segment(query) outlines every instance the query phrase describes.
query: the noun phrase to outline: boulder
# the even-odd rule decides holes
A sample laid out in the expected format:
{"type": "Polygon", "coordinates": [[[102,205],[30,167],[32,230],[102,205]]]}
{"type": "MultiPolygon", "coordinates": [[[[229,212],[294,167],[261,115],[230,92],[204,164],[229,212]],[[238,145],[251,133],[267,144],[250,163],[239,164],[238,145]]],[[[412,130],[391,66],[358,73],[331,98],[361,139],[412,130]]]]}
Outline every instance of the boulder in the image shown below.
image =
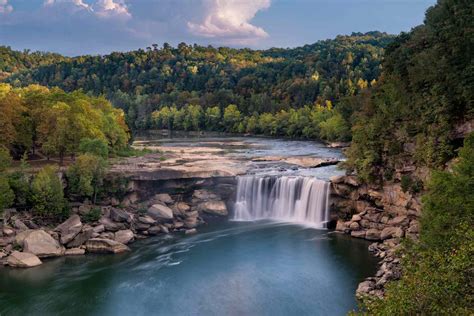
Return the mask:
{"type": "Polygon", "coordinates": [[[184,225],[184,223],[180,221],[175,221],[174,223],[173,221],[174,229],[179,229],[183,227],[184,225]]]}
{"type": "Polygon", "coordinates": [[[209,201],[201,203],[200,203],[197,208],[199,211],[214,215],[224,216],[228,215],[228,211],[226,205],[223,201],[209,201]]]}
{"type": "Polygon", "coordinates": [[[178,202],[176,205],[176,207],[180,212],[185,213],[189,211],[190,211],[191,208],[187,203],[183,202],[178,202]]]}
{"type": "Polygon", "coordinates": [[[197,233],[197,231],[194,227],[193,229],[189,229],[185,231],[185,235],[188,235],[197,233]]]}
{"type": "Polygon", "coordinates": [[[129,221],[131,217],[129,213],[123,210],[117,208],[113,208],[110,212],[110,216],[109,217],[115,222],[127,222],[129,221]]]}
{"type": "Polygon", "coordinates": [[[133,192],[131,193],[125,197],[122,203],[124,206],[128,206],[137,202],[138,202],[139,198],[137,193],[135,192],[133,192]]]}
{"type": "Polygon", "coordinates": [[[81,231],[82,227],[83,226],[80,218],[79,215],[75,214],[70,217],[64,222],[56,227],[55,231],[59,232],[60,236],[60,240],[61,244],[66,244],[73,240],[76,235],[81,231]]]}
{"type": "Polygon", "coordinates": [[[24,239],[31,233],[35,230],[26,230],[19,233],[15,236],[15,244],[20,247],[23,248],[24,243],[24,239]]]}
{"type": "Polygon", "coordinates": [[[160,233],[162,231],[160,226],[158,225],[156,226],[151,227],[148,229],[148,233],[151,235],[156,235],[160,233]]]}
{"type": "Polygon", "coordinates": [[[13,251],[9,257],[7,259],[7,264],[12,267],[23,268],[25,268],[34,267],[42,264],[41,260],[34,254],[25,252],[13,251]]]}
{"type": "Polygon", "coordinates": [[[147,210],[147,214],[151,217],[157,220],[160,219],[172,219],[173,217],[173,211],[168,207],[164,205],[160,204],[154,204],[147,210]]]}
{"type": "Polygon", "coordinates": [[[372,229],[374,228],[367,230],[366,234],[365,239],[370,240],[375,240],[373,241],[380,240],[381,236],[381,232],[377,229],[372,229]]]}
{"type": "Polygon", "coordinates": [[[330,182],[338,184],[339,183],[345,182],[344,181],[345,176],[343,175],[339,175],[337,176],[332,176],[329,178],[330,182]]]}
{"type": "Polygon", "coordinates": [[[154,199],[163,203],[168,204],[173,204],[174,202],[174,201],[169,194],[165,193],[160,193],[162,194],[156,194],[154,197],[154,199]]]}
{"type": "Polygon", "coordinates": [[[67,256],[82,255],[86,254],[85,253],[85,250],[80,248],[72,248],[70,249],[66,249],[65,253],[63,253],[67,256]]]}
{"type": "Polygon", "coordinates": [[[151,225],[155,224],[156,222],[156,220],[155,220],[151,217],[147,215],[143,216],[141,216],[138,218],[139,222],[144,224],[151,225]]]}
{"type": "Polygon", "coordinates": [[[366,295],[372,290],[373,290],[375,286],[375,282],[371,281],[364,281],[359,284],[357,289],[356,292],[356,296],[359,297],[366,295]]]}
{"type": "Polygon", "coordinates": [[[415,220],[412,220],[408,229],[407,232],[411,234],[418,234],[420,229],[419,228],[419,222],[415,220]]]}
{"type": "Polygon", "coordinates": [[[409,220],[408,221],[408,217],[404,215],[400,215],[402,216],[398,216],[388,221],[388,225],[395,226],[400,226],[407,225],[409,220]]]}
{"type": "Polygon", "coordinates": [[[14,242],[15,239],[12,237],[0,237],[0,247],[5,247],[10,244],[14,242]]]}
{"type": "Polygon", "coordinates": [[[210,200],[214,200],[218,199],[218,196],[215,194],[207,190],[201,189],[199,190],[195,190],[193,193],[193,198],[197,199],[198,200],[206,201],[210,200]]]}
{"type": "Polygon", "coordinates": [[[93,232],[99,234],[105,231],[105,226],[103,224],[99,224],[101,225],[98,225],[94,227],[93,228],[93,232]]]}
{"type": "Polygon", "coordinates": [[[187,217],[184,222],[184,226],[187,228],[193,228],[197,226],[198,224],[198,220],[197,216],[195,217],[187,217]]]}
{"type": "Polygon", "coordinates": [[[15,236],[15,230],[11,228],[7,227],[4,227],[2,231],[4,236],[9,237],[13,236],[14,234],[15,236]]]}
{"type": "Polygon", "coordinates": [[[347,228],[345,222],[344,222],[340,220],[338,220],[336,225],[336,229],[334,230],[339,231],[345,231],[347,228]]]}
{"type": "Polygon", "coordinates": [[[86,248],[87,252],[94,253],[113,253],[113,254],[125,252],[130,250],[127,246],[119,242],[112,240],[108,239],[96,238],[92,238],[94,239],[89,239],[86,243],[86,248]]]}
{"type": "Polygon", "coordinates": [[[105,226],[105,230],[114,232],[123,229],[125,229],[125,225],[122,223],[118,223],[111,220],[110,218],[104,216],[99,219],[99,223],[105,226]]]}
{"type": "Polygon", "coordinates": [[[64,250],[57,240],[56,240],[43,230],[34,230],[25,237],[23,241],[23,248],[24,252],[28,252],[33,254],[39,257],[39,258],[60,256],[63,254],[64,250]]]}
{"type": "Polygon", "coordinates": [[[80,246],[84,244],[87,240],[91,238],[94,232],[94,230],[92,227],[88,226],[89,227],[84,227],[84,229],[69,243],[67,245],[68,248],[75,248],[80,246]]]}
{"type": "Polygon", "coordinates": [[[351,222],[349,226],[349,229],[352,230],[359,230],[360,226],[357,222],[351,222]]]}
{"type": "Polygon", "coordinates": [[[145,231],[149,229],[151,225],[150,224],[146,224],[139,222],[137,223],[135,223],[133,227],[134,227],[135,230],[140,231],[145,231]]]}
{"type": "Polygon", "coordinates": [[[365,238],[366,234],[366,231],[360,230],[358,231],[351,231],[351,236],[357,238],[365,238]]]}
{"type": "Polygon", "coordinates": [[[165,226],[163,225],[159,225],[161,232],[168,234],[169,233],[169,229],[165,226]]]}
{"type": "Polygon", "coordinates": [[[27,230],[29,229],[20,219],[16,219],[14,223],[15,228],[16,228],[21,231],[27,230]]]}
{"type": "Polygon", "coordinates": [[[130,230],[122,230],[115,232],[114,240],[116,241],[126,245],[134,239],[134,233],[130,230]]]}
{"type": "Polygon", "coordinates": [[[403,237],[404,233],[403,229],[399,227],[386,227],[381,231],[380,238],[381,240],[385,240],[391,238],[399,238],[403,237]]]}
{"type": "Polygon", "coordinates": [[[362,218],[359,214],[355,214],[354,216],[353,214],[351,221],[354,222],[360,221],[362,218]]]}

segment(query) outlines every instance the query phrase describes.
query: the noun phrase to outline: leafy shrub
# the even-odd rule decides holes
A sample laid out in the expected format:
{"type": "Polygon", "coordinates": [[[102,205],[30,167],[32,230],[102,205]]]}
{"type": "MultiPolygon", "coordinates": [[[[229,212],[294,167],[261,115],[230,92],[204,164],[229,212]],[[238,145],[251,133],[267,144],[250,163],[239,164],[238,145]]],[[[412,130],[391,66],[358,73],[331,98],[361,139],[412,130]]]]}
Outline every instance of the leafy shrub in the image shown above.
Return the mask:
{"type": "Polygon", "coordinates": [[[43,216],[60,216],[65,214],[65,202],[63,188],[61,181],[57,173],[57,169],[51,166],[47,166],[42,169],[35,177],[31,185],[33,207],[36,213],[43,216]]]}
{"type": "Polygon", "coordinates": [[[83,220],[86,222],[94,222],[99,220],[101,216],[101,209],[98,207],[93,207],[89,212],[83,216],[83,220]]]}
{"type": "Polygon", "coordinates": [[[69,187],[69,192],[84,197],[91,197],[95,203],[99,187],[103,184],[107,163],[102,157],[89,154],[85,154],[78,156],[74,164],[69,167],[67,171],[67,176],[69,187]]]}

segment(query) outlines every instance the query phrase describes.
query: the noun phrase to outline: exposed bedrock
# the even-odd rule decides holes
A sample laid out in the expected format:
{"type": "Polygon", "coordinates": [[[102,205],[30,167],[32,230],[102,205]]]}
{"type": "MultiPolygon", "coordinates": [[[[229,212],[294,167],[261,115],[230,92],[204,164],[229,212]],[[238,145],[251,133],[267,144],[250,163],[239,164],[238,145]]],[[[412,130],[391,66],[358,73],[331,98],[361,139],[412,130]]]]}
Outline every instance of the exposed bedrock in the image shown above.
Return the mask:
{"type": "Polygon", "coordinates": [[[418,239],[419,227],[419,218],[421,214],[421,204],[419,196],[402,190],[400,182],[385,183],[379,187],[360,183],[355,176],[338,176],[331,178],[331,207],[333,216],[337,219],[336,230],[354,237],[374,241],[368,249],[381,259],[379,269],[376,275],[361,283],[357,291],[358,296],[368,295],[383,296],[385,284],[391,280],[400,279],[401,271],[396,251],[400,246],[402,238],[418,239]]]}

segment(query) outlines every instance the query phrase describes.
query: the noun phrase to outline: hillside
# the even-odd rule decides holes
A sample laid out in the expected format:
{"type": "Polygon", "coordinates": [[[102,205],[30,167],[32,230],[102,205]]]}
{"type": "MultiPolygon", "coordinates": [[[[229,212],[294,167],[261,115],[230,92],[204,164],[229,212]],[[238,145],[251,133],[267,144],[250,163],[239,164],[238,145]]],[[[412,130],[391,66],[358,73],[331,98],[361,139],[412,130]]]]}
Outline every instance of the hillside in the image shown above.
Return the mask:
{"type": "Polygon", "coordinates": [[[154,127],[150,114],[164,106],[175,106],[179,109],[188,104],[199,105],[204,109],[213,106],[218,106],[222,115],[225,106],[236,104],[239,111],[246,115],[298,108],[317,103],[324,105],[326,100],[334,102],[342,97],[356,94],[377,79],[380,73],[384,47],[394,38],[384,33],[371,32],[365,34],[355,33],[350,36],[339,36],[332,40],[321,41],[314,44],[292,49],[280,49],[258,50],[205,47],[181,43],[176,49],[165,43],[161,49],[156,46],[124,53],[118,52],[103,56],[82,56],[36,67],[13,75],[6,80],[16,86],[37,83],[47,86],[58,86],[67,91],[79,89],[98,95],[103,94],[116,105],[126,112],[129,124],[133,129],[154,127]]]}

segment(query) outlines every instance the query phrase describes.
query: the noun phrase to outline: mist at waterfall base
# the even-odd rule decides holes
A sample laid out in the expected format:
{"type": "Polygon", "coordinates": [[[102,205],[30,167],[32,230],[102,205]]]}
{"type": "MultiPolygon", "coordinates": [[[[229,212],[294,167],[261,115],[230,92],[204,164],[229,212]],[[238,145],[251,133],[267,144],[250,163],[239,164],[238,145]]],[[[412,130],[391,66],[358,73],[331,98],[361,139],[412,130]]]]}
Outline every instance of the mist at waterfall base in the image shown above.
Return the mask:
{"type": "Polygon", "coordinates": [[[132,252],[118,255],[92,255],[45,260],[43,265],[26,270],[4,269],[0,272],[0,315],[222,315],[345,315],[348,311],[356,308],[355,291],[358,283],[375,272],[376,260],[368,254],[367,242],[338,234],[291,224],[260,222],[224,222],[198,228],[199,234],[190,236],[176,235],[146,239],[132,244],[132,252]]]}
{"type": "Polygon", "coordinates": [[[248,221],[268,219],[279,221],[297,223],[318,228],[325,228],[329,220],[329,183],[314,177],[296,176],[247,175],[238,177],[236,200],[234,210],[233,219],[237,221],[248,221]]]}

